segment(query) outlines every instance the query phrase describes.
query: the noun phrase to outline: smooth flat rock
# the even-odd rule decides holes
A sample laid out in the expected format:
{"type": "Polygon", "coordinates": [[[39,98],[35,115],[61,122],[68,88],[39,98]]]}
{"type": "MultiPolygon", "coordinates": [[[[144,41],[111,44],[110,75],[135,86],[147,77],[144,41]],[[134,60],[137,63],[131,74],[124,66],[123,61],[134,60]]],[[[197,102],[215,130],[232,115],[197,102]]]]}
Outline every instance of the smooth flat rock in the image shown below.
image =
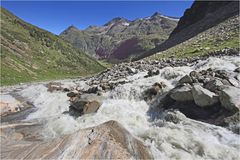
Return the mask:
{"type": "Polygon", "coordinates": [[[1,138],[1,159],[153,159],[147,147],[142,142],[131,135],[122,125],[115,121],[109,121],[98,126],[80,130],[72,134],[62,136],[57,138],[43,140],[33,141],[35,140],[29,141],[23,140],[25,139],[18,135],[19,140],[7,138],[1,138]]]}

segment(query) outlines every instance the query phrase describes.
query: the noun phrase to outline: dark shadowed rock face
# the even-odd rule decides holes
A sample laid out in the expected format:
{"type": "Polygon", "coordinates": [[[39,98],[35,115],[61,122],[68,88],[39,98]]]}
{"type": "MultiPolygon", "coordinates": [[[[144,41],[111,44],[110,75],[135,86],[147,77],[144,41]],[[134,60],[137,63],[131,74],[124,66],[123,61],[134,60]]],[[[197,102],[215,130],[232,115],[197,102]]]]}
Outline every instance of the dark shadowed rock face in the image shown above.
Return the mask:
{"type": "Polygon", "coordinates": [[[165,45],[167,46],[171,44],[170,41],[172,41],[172,44],[177,44],[186,40],[198,34],[199,33],[204,31],[233,16],[239,14],[239,2],[237,1],[231,2],[233,1],[202,1],[204,2],[199,1],[195,1],[192,6],[191,8],[186,10],[183,17],[182,16],[177,26],[171,34],[169,39],[167,43],[165,45]]]}
{"type": "MultiPolygon", "coordinates": [[[[206,17],[213,15],[215,11],[220,10],[223,12],[226,12],[223,17],[220,18],[223,20],[231,16],[232,16],[233,13],[231,12],[234,11],[235,11],[235,8],[233,8],[232,7],[232,11],[229,11],[231,10],[224,10],[224,7],[230,4],[230,3],[234,3],[236,7],[238,7],[238,3],[237,1],[233,2],[229,1],[195,1],[191,7],[185,11],[184,16],[180,18],[180,21],[179,21],[177,26],[171,34],[171,36],[179,32],[185,28],[203,19],[206,17]]],[[[210,26],[212,24],[205,24],[210,26]]],[[[198,29],[201,30],[201,28],[198,29]]],[[[213,23],[212,25],[214,25],[213,23]]]]}

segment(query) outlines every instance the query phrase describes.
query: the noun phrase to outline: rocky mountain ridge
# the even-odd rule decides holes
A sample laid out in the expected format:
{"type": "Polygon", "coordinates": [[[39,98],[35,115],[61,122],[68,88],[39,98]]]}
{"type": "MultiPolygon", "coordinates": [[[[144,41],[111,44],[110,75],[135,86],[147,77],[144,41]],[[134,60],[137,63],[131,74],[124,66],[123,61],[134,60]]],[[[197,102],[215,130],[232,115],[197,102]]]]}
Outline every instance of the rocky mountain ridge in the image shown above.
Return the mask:
{"type": "Polygon", "coordinates": [[[117,59],[121,60],[135,56],[139,56],[142,52],[155,47],[157,45],[158,45],[168,38],[169,35],[176,26],[178,19],[171,17],[164,16],[157,12],[152,15],[153,16],[138,19],[131,21],[124,18],[118,17],[113,19],[102,26],[90,26],[84,30],[79,30],[75,27],[71,26],[61,33],[60,36],[71,43],[76,47],[82,49],[92,55],[95,55],[100,58],[104,58],[117,59]]]}

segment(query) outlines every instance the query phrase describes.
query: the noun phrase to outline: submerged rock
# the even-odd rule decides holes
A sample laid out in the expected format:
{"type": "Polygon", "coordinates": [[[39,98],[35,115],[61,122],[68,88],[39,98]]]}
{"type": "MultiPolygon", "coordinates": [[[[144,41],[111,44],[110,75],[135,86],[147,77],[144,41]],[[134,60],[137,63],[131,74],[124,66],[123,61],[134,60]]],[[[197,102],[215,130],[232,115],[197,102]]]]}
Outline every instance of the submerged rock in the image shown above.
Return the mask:
{"type": "Polygon", "coordinates": [[[67,93],[67,96],[71,98],[75,97],[79,95],[79,92],[75,90],[76,91],[74,91],[67,93]]]}
{"type": "Polygon", "coordinates": [[[153,84],[151,88],[148,89],[143,92],[143,98],[145,101],[152,100],[157,94],[161,92],[162,88],[166,87],[166,85],[162,82],[159,83],[157,82],[153,84]]]}
{"type": "Polygon", "coordinates": [[[151,77],[157,75],[159,75],[160,71],[158,70],[148,70],[148,71],[147,75],[143,76],[146,78],[151,77]]]}
{"type": "Polygon", "coordinates": [[[172,122],[176,124],[184,120],[185,119],[186,119],[185,115],[180,112],[176,110],[172,111],[168,111],[166,115],[164,115],[164,119],[169,122],[172,122]]]}
{"type": "Polygon", "coordinates": [[[48,91],[51,92],[58,91],[62,91],[64,88],[61,86],[62,84],[58,82],[51,82],[47,84],[48,91]]]}
{"type": "Polygon", "coordinates": [[[84,92],[86,93],[92,93],[96,94],[98,90],[98,88],[99,87],[95,86],[90,88],[86,91],[84,92]]]}

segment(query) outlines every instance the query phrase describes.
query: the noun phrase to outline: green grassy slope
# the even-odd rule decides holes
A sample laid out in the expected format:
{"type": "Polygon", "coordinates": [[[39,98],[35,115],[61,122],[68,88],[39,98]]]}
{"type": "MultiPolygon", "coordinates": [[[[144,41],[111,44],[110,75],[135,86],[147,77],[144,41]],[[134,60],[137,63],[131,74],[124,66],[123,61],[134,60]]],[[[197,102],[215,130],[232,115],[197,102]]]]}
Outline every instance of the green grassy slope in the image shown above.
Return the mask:
{"type": "Polygon", "coordinates": [[[104,69],[104,67],[94,59],[88,56],[80,51],[76,49],[70,44],[66,42],[59,37],[51,33],[25,22],[12,14],[3,8],[1,8],[1,77],[1,85],[10,85],[17,84],[21,82],[39,81],[44,80],[57,79],[68,78],[87,75],[96,73],[104,69]]]}
{"type": "Polygon", "coordinates": [[[198,56],[210,54],[223,49],[228,48],[232,48],[239,49],[239,26],[240,28],[239,21],[239,15],[232,17],[211,28],[186,41],[168,49],[164,51],[148,57],[148,59],[158,59],[171,57],[180,58],[184,58],[198,56]]]}

